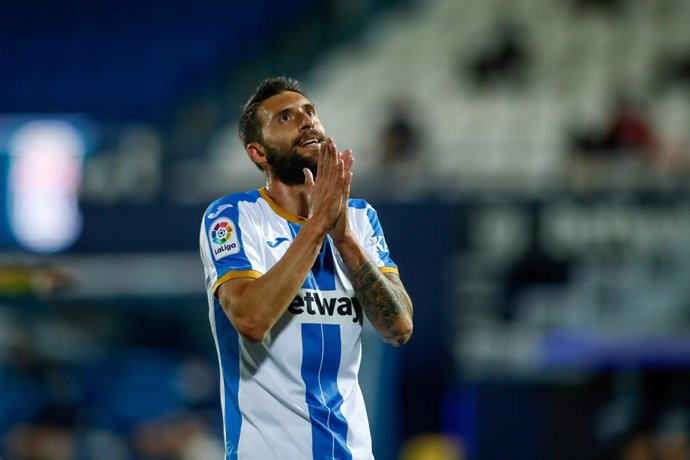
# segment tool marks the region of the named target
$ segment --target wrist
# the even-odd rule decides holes
[[[353,233],[348,229],[343,234],[343,235],[337,238],[333,238],[333,242],[340,252],[345,251],[351,250],[360,247]]]
[[[343,238],[337,241],[334,239],[334,244],[338,252],[351,273],[353,273],[366,259],[364,252],[353,233],[348,231]]]
[[[321,240],[327,234],[329,230],[326,224],[321,220],[316,217],[311,217],[302,224],[302,231],[303,231],[311,235],[315,238]]]

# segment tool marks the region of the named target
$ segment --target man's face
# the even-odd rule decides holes
[[[309,168],[316,178],[318,158],[321,144],[325,139],[324,129],[319,119],[314,105],[306,98],[298,93],[288,91],[281,93],[266,100],[260,104],[257,113],[262,127],[263,145],[268,163],[276,177],[281,181],[289,185],[299,185],[305,183],[303,168]]]

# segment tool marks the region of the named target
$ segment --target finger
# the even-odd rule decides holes
[[[344,180],[345,174],[345,164],[343,160],[338,158],[337,163],[337,177],[339,181],[340,181]]]
[[[304,185],[308,188],[306,189],[311,189],[315,184],[314,178],[312,173],[310,169],[308,168],[304,168],[303,171],[305,177],[305,181]]]
[[[333,138],[329,138],[329,145],[331,149],[331,152],[335,154],[336,157],[338,157],[337,153],[337,148],[335,142]]]
[[[342,154],[342,158],[345,163],[345,170],[349,172],[351,168],[354,161],[354,157],[352,156],[352,152],[350,149],[346,149]]]
[[[350,194],[350,187],[352,176],[352,172],[348,170],[346,162],[343,162],[343,171],[342,194],[342,201],[345,207],[344,209],[346,210],[349,202]]]
[[[327,175],[330,164],[329,151],[327,141],[321,143],[320,148],[319,158],[318,171],[322,177]]]
[[[350,195],[351,188],[350,188],[352,177],[352,172],[346,172],[344,181],[343,186],[343,192],[342,194],[344,203],[349,203]]]
[[[319,152],[317,160],[317,164],[316,169],[318,174],[324,170],[324,161],[323,148],[323,144],[319,144]],[[305,172],[305,185],[307,176]],[[303,168],[306,169],[308,168]],[[312,178],[313,180],[313,175]]]
[[[332,162],[330,166],[334,169],[333,170],[337,169],[337,164],[334,162],[340,157],[337,155],[337,151],[335,148],[335,144],[333,139],[329,137],[326,141],[326,146],[328,153],[329,156]]]
[[[329,138],[328,140],[329,156],[331,163],[331,173],[330,177],[332,178],[333,186],[336,187],[335,183],[340,181],[340,177],[341,175],[339,162],[341,161],[339,157],[335,143],[333,139]]]
[[[349,188],[352,180],[353,174],[353,172],[348,170],[345,171],[344,183],[344,187],[346,187],[348,195],[349,195]]]
[[[333,139],[331,138],[329,138],[329,144],[330,154],[333,159],[339,159],[339,155],[338,154],[336,145]]]
[[[343,193],[345,200],[349,200],[351,183],[352,181],[353,173],[348,167],[346,161],[345,166],[343,186]],[[352,163],[350,160],[350,167]],[[350,159],[353,160],[353,158]]]
[[[336,165],[335,166],[334,158],[332,154],[331,143],[332,145],[332,138],[327,138],[325,142],[322,144],[323,166],[322,176],[324,179],[324,181],[329,181],[333,175],[333,171]]]

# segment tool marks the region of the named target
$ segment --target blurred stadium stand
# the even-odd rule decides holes
[[[690,200],[690,79],[685,67],[690,60],[690,2],[682,0],[503,0],[224,2],[4,1],[0,9],[0,201],[8,203],[0,222],[0,459],[218,459],[222,440],[215,352],[208,327],[201,266],[197,253],[199,221],[208,202],[223,194],[261,186],[261,177],[239,145],[236,125],[242,102],[260,78],[278,73],[301,77],[331,136],[356,155],[354,193],[370,200],[379,211],[391,249],[415,303],[415,338],[402,350],[387,349],[366,329],[362,375],[378,459],[677,460],[690,456]],[[41,254],[23,247],[12,222],[21,195],[11,171],[18,155],[13,140],[18,128],[35,119],[64,121],[82,135],[85,152],[74,168],[77,183],[51,179],[54,166],[37,172],[40,182],[81,184],[77,235],[65,250]],[[617,113],[620,101],[633,101],[633,112]]]
[[[239,64],[274,40],[277,30],[263,29],[263,33],[255,33],[258,24],[275,25],[281,20],[296,21],[318,3],[308,0],[285,3],[258,1],[246,5],[210,0],[202,0],[193,4],[186,1],[153,2],[145,3],[133,1],[94,3],[80,0],[71,2],[52,1],[4,2],[0,22],[3,32],[3,69],[0,104],[5,111],[38,112],[85,112],[102,121],[160,120],[167,118],[188,92],[210,79],[222,68]]]

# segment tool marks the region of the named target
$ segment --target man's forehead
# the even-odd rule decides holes
[[[260,104],[258,110],[265,119],[273,114],[281,112],[284,110],[294,107],[299,107],[305,104],[312,104],[310,100],[304,96],[296,92],[290,91],[284,91],[265,100]]]

